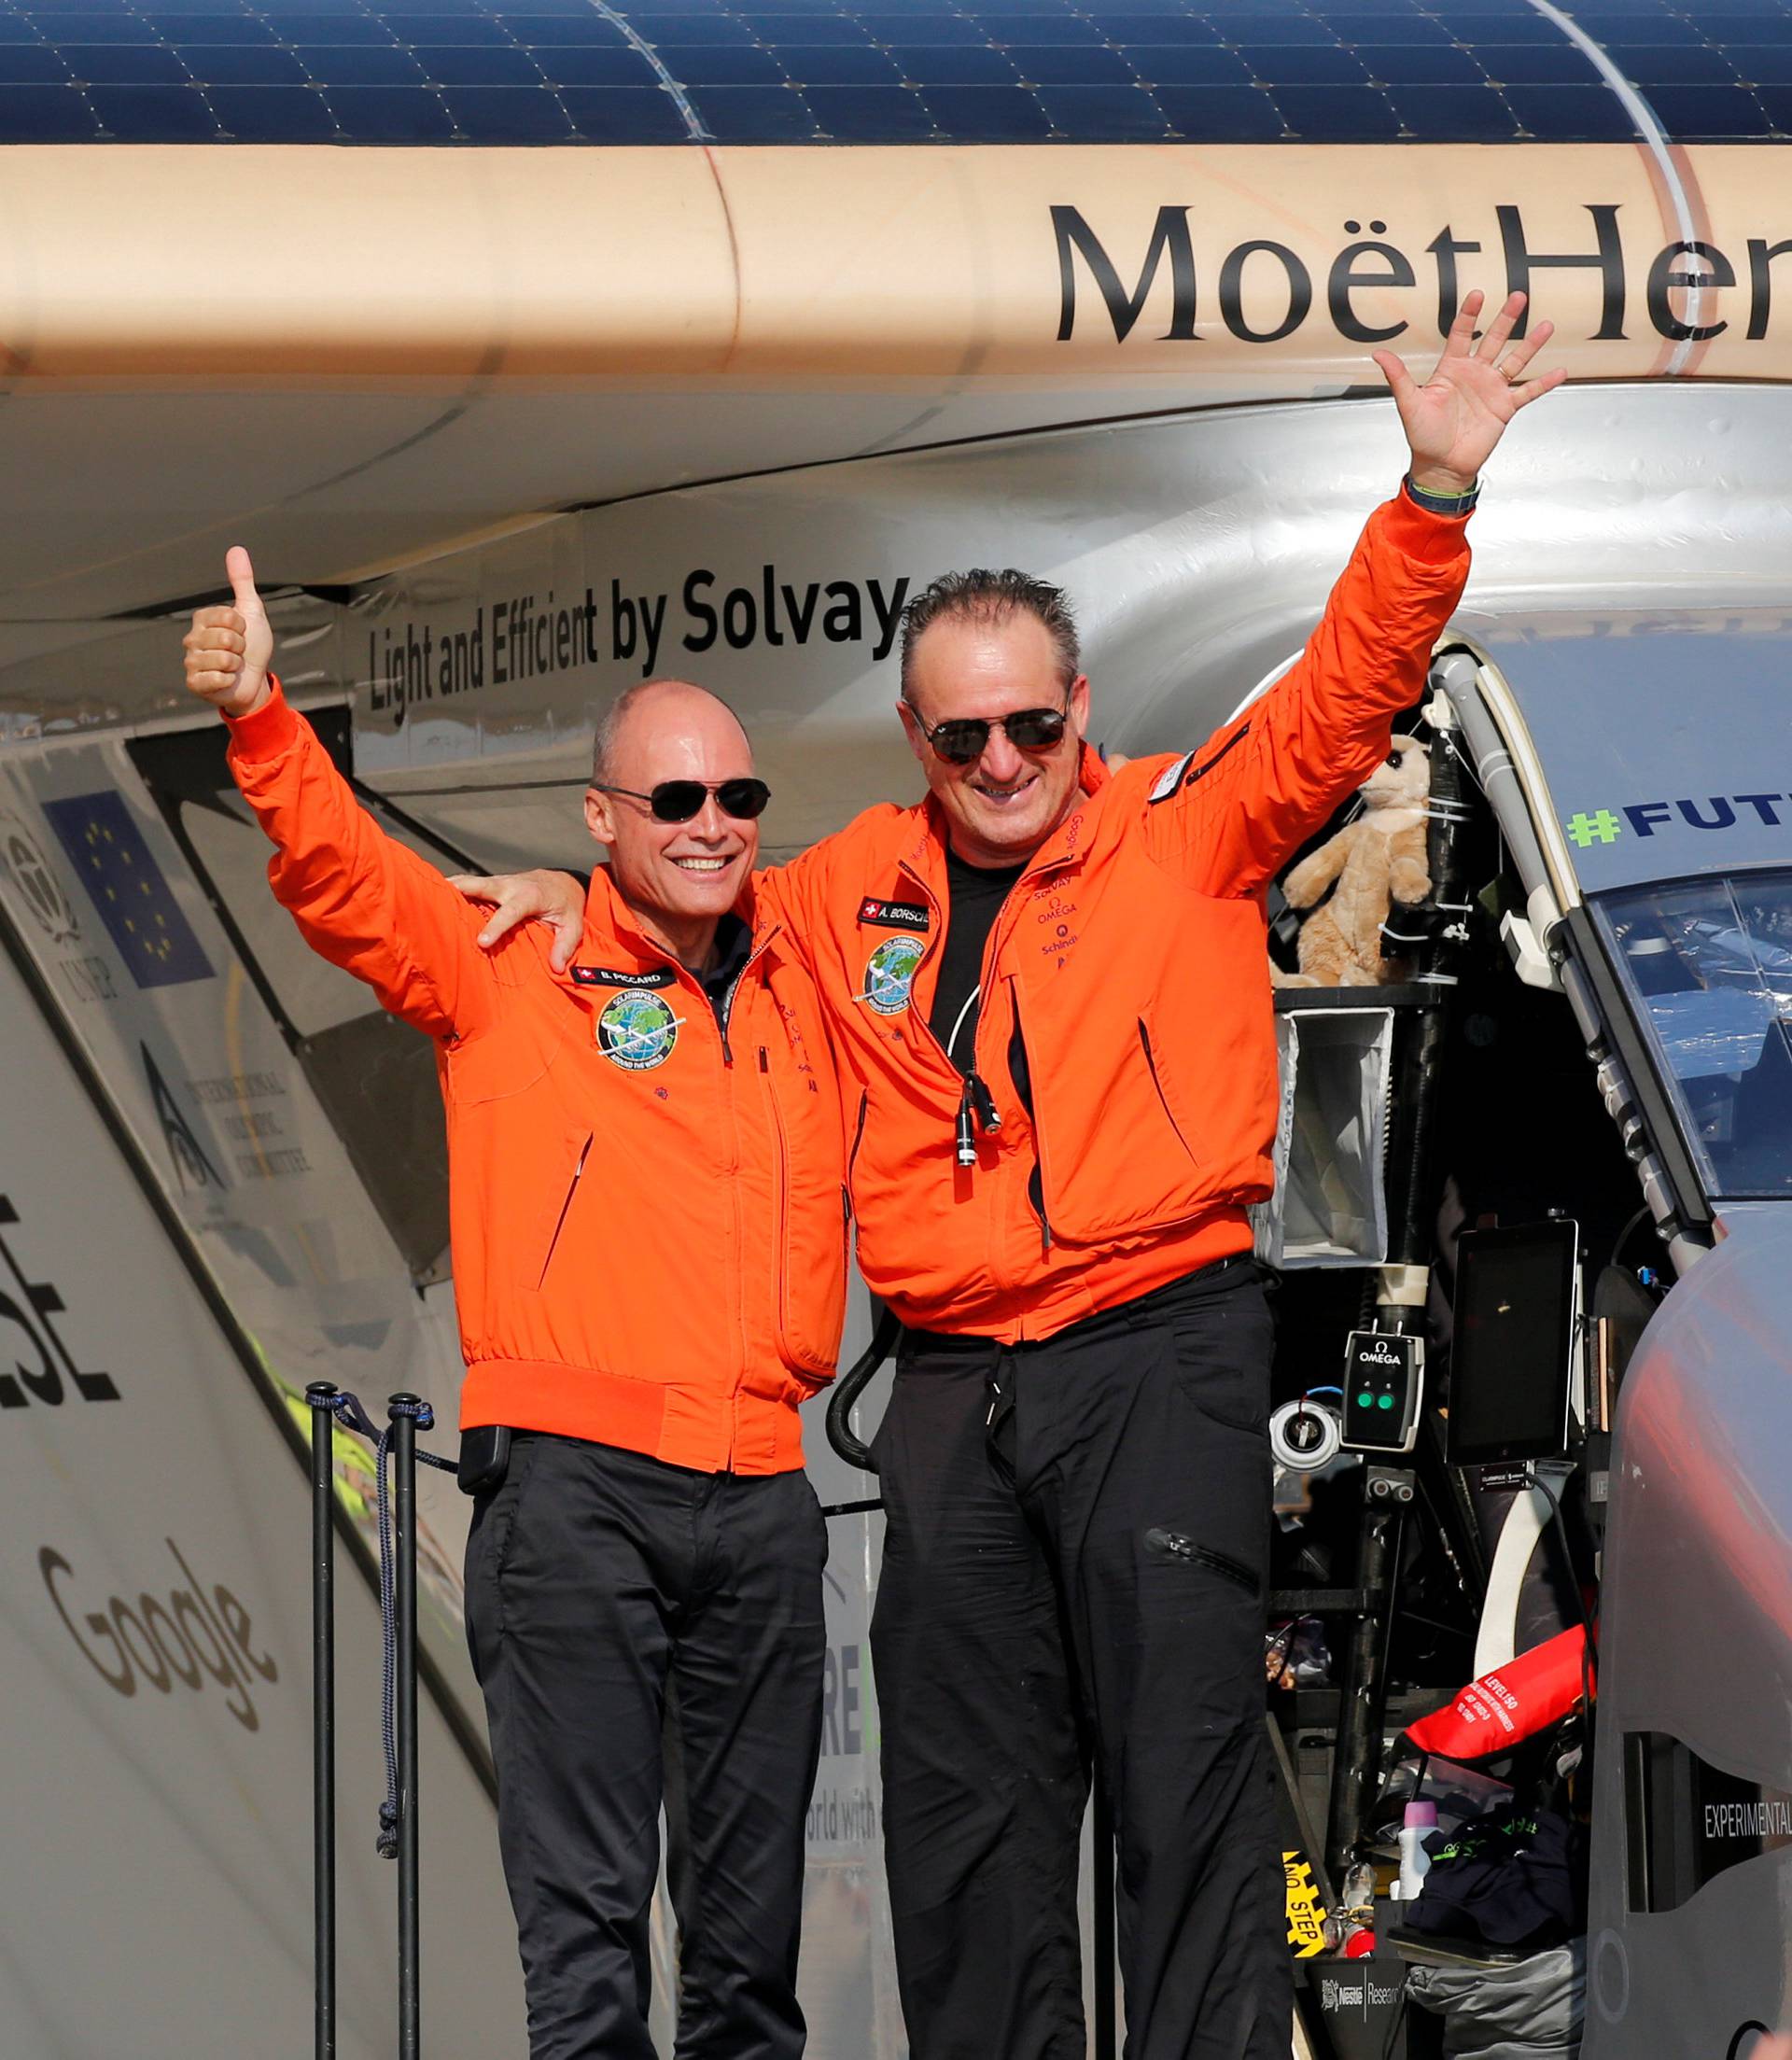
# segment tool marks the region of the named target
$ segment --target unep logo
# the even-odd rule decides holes
[[[596,1040],[602,1054],[625,1070],[648,1070],[661,1065],[674,1050],[679,1020],[661,995],[649,991],[626,991],[612,997],[600,1015],[596,1028]]]
[[[913,976],[925,949],[922,941],[913,935],[888,937],[872,952],[864,973],[864,998],[877,1014],[888,1016],[900,1014],[909,1006]]]

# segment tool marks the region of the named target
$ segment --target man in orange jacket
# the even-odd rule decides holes
[[[1262,1639],[1267,1537],[1269,1320],[1252,1258],[1248,1206],[1269,1194],[1277,1085],[1266,951],[1265,892],[1275,875],[1389,751],[1392,718],[1421,696],[1430,652],[1463,591],[1476,477],[1515,413],[1562,375],[1526,376],[1550,325],[1510,342],[1524,299],[1514,295],[1474,348],[1479,294],[1468,297],[1429,385],[1380,352],[1412,452],[1407,482],[1371,519],[1299,663],[1200,750],[1108,770],[1083,743],[1090,697],[1063,596],[1015,572],[953,575],[918,596],[905,616],[900,714],[931,791],[920,808],[877,807],[760,883],[816,973],[847,1086],[851,1189],[861,1272],[907,1326],[876,1450],[889,1519],[872,1637],[882,1723],[886,1846],[901,1991],[915,2060],[1083,2060],[1085,2050],[1075,1902],[1078,1842],[1095,1758],[1117,1821],[1120,1943],[1131,2060],[1265,2060],[1288,2051],[1290,1994],[1262,1739]],[[530,876],[484,932],[557,905],[544,876]]]
[[[795,1992],[805,1813],[818,1760],[822,1692],[824,1521],[803,1468],[797,1406],[833,1374],[845,1299],[840,1095],[813,986],[774,918],[756,923],[749,884],[766,792],[737,720],[714,696],[678,681],[633,689],[601,726],[586,820],[611,857],[595,875],[567,965],[525,932],[489,955],[475,945],[478,917],[434,869],[378,829],[269,672],[273,641],[246,552],[229,554],[235,606],[200,610],[186,641],[189,685],[231,721],[230,764],[276,849],[270,880],[315,949],[371,985],[384,1005],[434,1038],[448,1121],[455,1296],[465,1357],[462,1433],[509,1432],[509,1463],[478,1497],[466,1562],[469,1646],[485,1697],[499,1790],[499,1840],[520,1932],[534,2060],[650,2060],[647,1915],[656,1876],[664,1727],[685,1821],[671,1876],[681,1934],[679,2052],[692,2060],[795,2060],[805,2032]]]

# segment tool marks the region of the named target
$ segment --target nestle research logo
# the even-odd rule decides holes
[[[1742,826],[1792,827],[1792,795],[1783,792],[1751,792],[1625,804],[1616,812],[1606,807],[1578,811],[1564,820],[1563,830],[1570,842],[1582,849],[1612,844],[1627,833],[1646,839],[1665,828],[1685,826],[1703,832],[1722,832]],[[1787,818],[1778,811],[1785,806]]]

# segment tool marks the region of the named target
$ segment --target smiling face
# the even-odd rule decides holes
[[[646,801],[592,787],[585,795],[585,818],[594,836],[609,848],[611,876],[625,903],[683,960],[694,936],[706,950],[717,919],[735,906],[757,858],[759,822],[727,816],[712,792],[695,816],[681,823],[660,822]],[[663,781],[691,778],[709,785],[753,775],[752,749],[735,715],[712,694],[682,681],[654,682],[631,699],[610,738],[602,771],[604,785],[649,793]]]
[[[909,740],[945,816],[952,848],[970,863],[994,867],[1021,863],[1044,842],[1075,805],[1081,743],[1088,715],[1088,681],[1080,672],[1069,685],[1065,736],[1049,748],[1024,750],[1012,744],[1003,729],[992,729],[981,756],[966,765],[945,761],[930,745],[924,733],[946,719],[1005,717],[1025,710],[1065,708],[1067,695],[1060,653],[1050,630],[1031,612],[1017,610],[999,615],[940,615],[920,633],[910,652],[907,698],[899,708]]]

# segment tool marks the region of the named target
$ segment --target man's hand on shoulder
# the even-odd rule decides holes
[[[1398,355],[1385,349],[1372,354],[1393,393],[1411,451],[1410,477],[1417,487],[1447,497],[1467,493],[1516,413],[1564,381],[1566,371],[1559,367],[1535,377],[1527,376],[1532,362],[1554,331],[1547,320],[1518,343],[1509,341],[1527,303],[1523,293],[1512,293],[1476,346],[1474,330],[1485,298],[1477,289],[1466,295],[1431,378],[1422,385],[1414,381]]]
[[[231,718],[250,714],[266,703],[270,695],[269,674],[274,639],[256,585],[248,551],[233,545],[227,554],[226,568],[234,594],[234,604],[196,610],[184,642],[186,680],[190,692]]]
[[[478,946],[488,951],[521,922],[542,920],[556,933],[550,959],[554,971],[565,971],[574,958],[583,934],[585,896],[574,876],[557,871],[540,870],[500,876],[452,876],[449,883],[469,900],[492,904],[494,914],[477,937]]]

